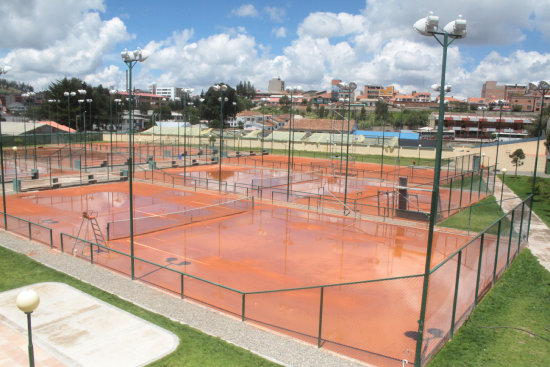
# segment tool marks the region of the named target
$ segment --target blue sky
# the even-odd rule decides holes
[[[441,66],[441,48],[434,40],[415,33],[411,25],[431,10],[440,17],[441,27],[461,13],[468,22],[468,36],[449,48],[447,79],[456,97],[479,96],[483,81],[496,79],[500,83],[526,83],[532,80],[550,79],[550,0],[524,0],[520,2],[489,0],[476,1],[420,0],[413,2],[397,0],[299,1],[188,1],[56,0],[23,0],[0,3],[0,34],[0,64],[12,65],[11,78],[31,83],[38,89],[45,88],[51,81],[64,77],[79,77],[92,84],[123,88],[125,67],[120,58],[120,50],[141,47],[153,52],[149,60],[135,69],[134,86],[145,88],[154,83],[160,86],[192,87],[199,91],[221,81],[234,85],[241,81],[251,81],[257,89],[266,90],[269,78],[279,76],[289,85],[300,85],[307,89],[328,89],[333,78],[365,84],[394,85],[403,93],[424,89],[439,81]]]

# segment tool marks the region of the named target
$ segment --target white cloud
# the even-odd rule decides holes
[[[286,38],[287,35],[287,31],[285,27],[280,27],[272,29],[272,34],[273,34],[278,38]]]
[[[244,4],[238,8],[234,9],[231,11],[231,15],[241,17],[257,17],[259,14],[258,10],[256,9],[254,5],[250,4]]]
[[[319,38],[328,37],[338,37],[363,31],[365,18],[360,15],[354,15],[346,13],[339,13],[339,14],[323,12],[317,12],[310,15],[299,25],[298,34],[303,37],[308,36]]]
[[[267,6],[263,9],[268,15],[271,21],[280,23],[283,22],[286,16],[286,10],[283,8],[277,7]]]
[[[82,7],[74,5],[79,1],[69,1],[66,8],[58,5],[58,12],[71,19],[70,21],[49,22],[39,16],[39,12],[46,8],[51,3],[46,0],[28,1],[34,8],[27,9],[29,15],[26,19],[24,13],[18,14],[20,22],[27,25],[24,36],[19,34],[17,42],[1,61],[13,67],[10,75],[15,79],[26,81],[31,83],[38,88],[46,87],[51,81],[67,75],[72,76],[85,77],[94,73],[102,67],[104,55],[111,51],[117,43],[131,38],[123,22],[118,18],[103,21],[96,9],[103,10],[101,1],[88,1],[90,8],[87,10]],[[45,33],[37,46],[31,38],[39,35],[48,22]],[[42,13],[43,18],[52,15],[52,11]],[[49,82],[44,83],[45,76],[49,76]]]

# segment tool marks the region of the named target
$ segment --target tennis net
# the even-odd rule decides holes
[[[176,227],[192,223],[204,221],[242,213],[254,209],[254,202],[244,199],[238,199],[219,203],[203,207],[195,208],[177,212],[164,213],[134,218],[133,232],[135,236]],[[107,222],[107,227],[106,232],[107,236],[107,240],[112,240],[130,237],[130,219],[119,220]]]
[[[258,178],[252,180],[252,186],[254,187],[269,188],[273,187],[287,185],[290,181],[290,184],[304,182],[321,180],[323,176],[322,177],[322,172],[314,171],[312,172],[298,172],[290,176],[290,180],[287,176],[274,177]]]

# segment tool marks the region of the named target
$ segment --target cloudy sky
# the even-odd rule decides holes
[[[440,79],[442,48],[433,38],[422,36],[413,31],[412,24],[432,11],[440,17],[441,27],[461,14],[468,22],[468,37],[452,44],[448,51],[447,82],[453,85],[453,96],[479,96],[484,80],[496,80],[500,83],[526,83],[533,80],[550,79],[550,0],[416,0],[362,0],[271,1],[181,0],[146,1],[102,0],[2,0],[0,6],[0,62],[13,68],[6,77],[11,80],[28,82],[38,90],[46,88],[50,82],[65,77],[78,77],[93,85],[101,84],[123,90],[125,67],[119,51],[140,47],[152,51],[151,58],[134,69],[134,86],[145,89],[150,85],[188,87],[198,91],[220,81],[234,86],[240,81],[250,81],[257,89],[266,90],[268,79],[280,76],[288,85],[299,85],[306,89],[329,90],[331,78],[357,82],[362,89],[363,84],[394,85],[403,93],[426,90]]]

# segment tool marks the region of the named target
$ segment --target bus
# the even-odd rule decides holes
[[[437,138],[437,129],[421,129],[416,131],[419,135],[419,139],[422,140],[436,140]],[[443,133],[443,140],[455,140],[455,131],[453,130],[444,130]]]
[[[498,141],[503,142],[519,140],[524,139],[528,137],[528,133],[512,132],[494,132],[491,137],[493,141]]]

